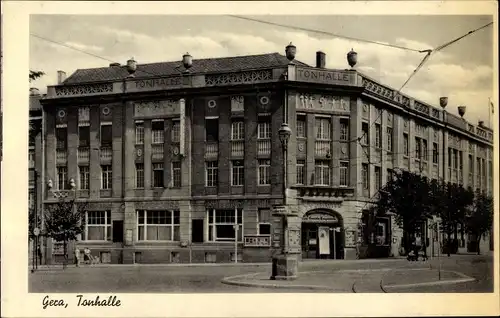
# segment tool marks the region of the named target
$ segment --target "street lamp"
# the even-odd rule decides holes
[[[281,126],[278,132],[280,142],[281,142],[283,150],[283,158],[284,162],[283,167],[283,205],[286,205],[286,200],[287,178],[287,152],[288,142],[290,138],[291,134],[291,130],[287,124],[286,122],[281,124]]]

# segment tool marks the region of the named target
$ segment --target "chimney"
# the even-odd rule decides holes
[[[40,93],[38,88],[33,88],[35,87],[31,88],[30,89],[30,96],[40,96]]]
[[[66,72],[60,70],[58,71],[57,72],[57,83],[58,85],[63,83],[66,79]]]
[[[326,62],[326,54],[320,51],[317,51],[316,54],[316,67],[319,68],[325,68]]]
[[[478,120],[478,126],[482,128],[484,127],[484,121],[480,120],[479,122]]]

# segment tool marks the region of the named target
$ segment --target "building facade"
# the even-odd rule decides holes
[[[88,202],[85,231],[77,244],[81,249],[87,245],[102,262],[121,263],[159,263],[248,262],[269,261],[274,248],[280,244],[280,220],[272,216],[272,207],[283,203],[284,188],[301,220],[302,258],[338,258],[353,259],[358,257],[362,211],[368,208],[378,190],[391,175],[391,170],[398,167],[488,191],[492,191],[492,154],[493,132],[482,124],[474,126],[463,119],[402,94],[369,78],[355,70],[331,70],[324,67],[325,54],[319,53],[314,67],[279,54],[273,54],[197,60],[185,55],[183,61],[138,65],[131,59],[125,66],[114,64],[104,68],[79,70],[57,85],[48,87],[47,95],[42,100],[44,141],[40,140],[44,163],[37,166],[40,179],[40,209],[64,197]],[[398,254],[401,234],[389,219],[380,219],[377,241],[387,249],[387,256]],[[287,163],[277,134],[282,124],[287,122],[292,131],[287,150]],[[59,243],[49,241],[45,250],[47,263],[56,262],[62,252]]]

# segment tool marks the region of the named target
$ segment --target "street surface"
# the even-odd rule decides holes
[[[63,270],[61,266],[43,267],[34,273],[28,272],[29,278],[29,292],[40,293],[156,293],[235,293],[316,292],[311,290],[248,287],[223,284],[221,281],[226,277],[254,273],[270,273],[270,264],[237,264],[231,265],[172,266],[164,265],[115,265],[83,266],[79,268],[72,266]],[[392,289],[388,292],[493,292],[493,256],[453,255],[449,258],[442,257],[442,269],[449,271],[458,271],[477,280],[473,282],[436,286],[409,287]],[[437,258],[427,262],[411,263],[403,259],[383,259],[381,260],[357,260],[351,261],[339,260],[303,261],[298,269],[302,272],[321,271],[382,269],[429,268],[431,264],[434,270],[438,268]],[[345,275],[341,283],[349,287],[356,278],[351,275]],[[419,275],[420,271],[412,271],[411,275]],[[350,292],[345,288],[336,292]]]

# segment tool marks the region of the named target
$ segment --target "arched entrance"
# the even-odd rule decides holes
[[[337,213],[331,210],[321,209],[316,209],[306,213],[302,219],[302,259],[344,259],[344,230],[342,217]]]

